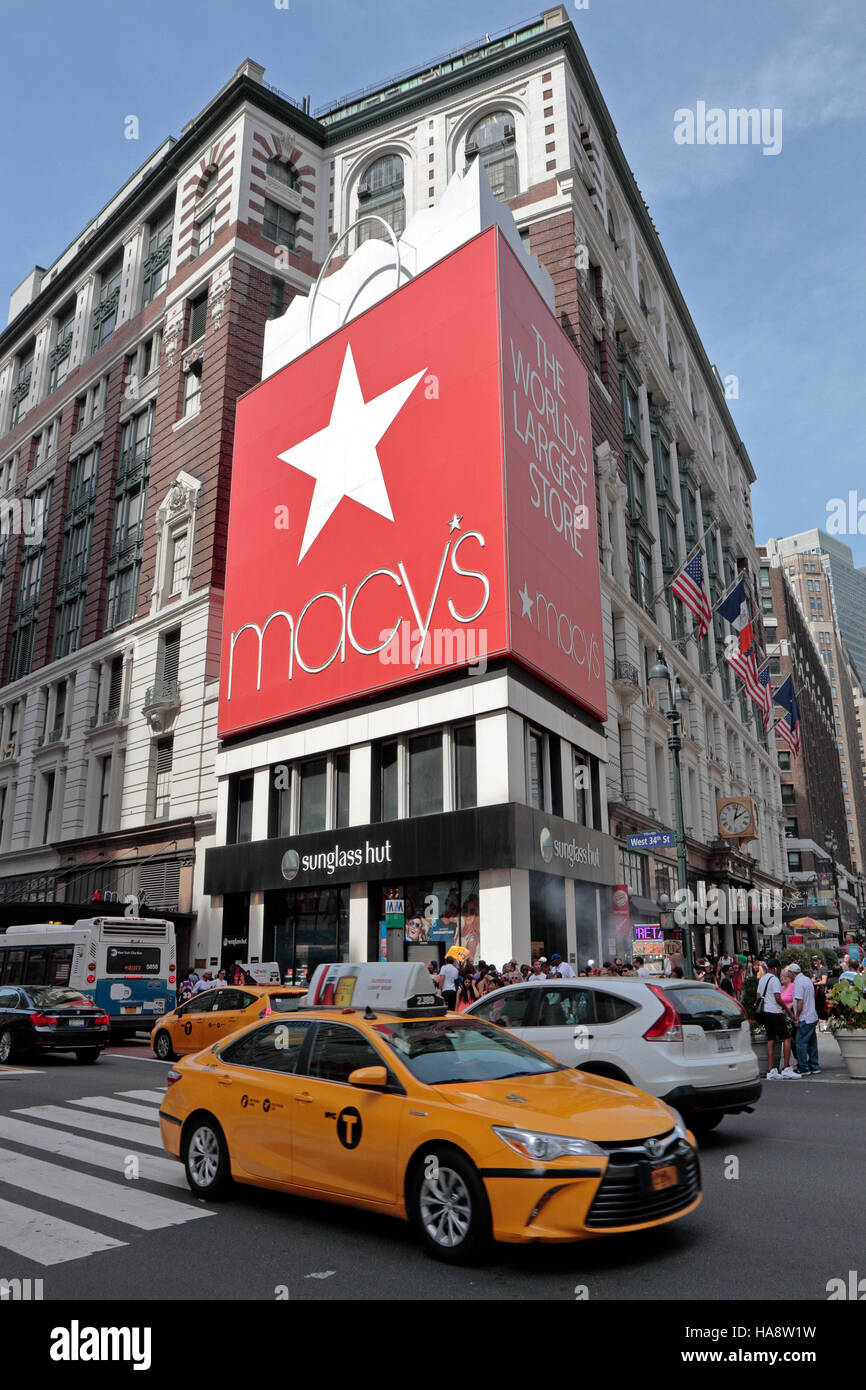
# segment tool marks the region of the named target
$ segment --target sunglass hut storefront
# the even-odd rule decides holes
[[[581,966],[607,946],[611,888],[618,878],[613,840],[603,831],[606,694],[587,374],[552,314],[552,284],[512,238],[493,226],[306,352],[301,334],[282,368],[239,402],[232,486],[221,672],[218,845],[207,853],[205,888],[222,907],[223,941],[210,943],[210,958],[277,960],[284,976],[306,979],[321,961],[439,958],[454,944],[496,964],[557,953]]]
[[[440,960],[453,945],[465,946],[474,960],[484,958],[501,965],[506,959],[558,954],[578,968],[598,954],[599,928],[608,918],[616,865],[613,841],[605,834],[515,802],[336,831],[225,846],[208,852],[206,890],[221,893],[230,915],[224,957],[277,961],[282,978],[303,984],[320,963],[338,960]]]

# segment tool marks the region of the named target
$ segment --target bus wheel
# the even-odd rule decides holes
[[[153,1049],[158,1059],[165,1062],[176,1060],[177,1055],[173,1050],[170,1036],[167,1031],[161,1030],[156,1036]]]
[[[75,1053],[78,1063],[95,1063],[100,1055],[100,1049],[98,1048],[91,1048],[77,1049]]]

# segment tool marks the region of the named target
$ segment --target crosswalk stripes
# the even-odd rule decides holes
[[[0,1140],[12,1141],[54,1155],[75,1159],[93,1166],[109,1169],[118,1175],[125,1174],[128,1159],[134,1156],[136,1177],[162,1185],[189,1191],[182,1166],[173,1159],[150,1155],[130,1155],[129,1150],[75,1134],[69,1134],[5,1116],[0,1116]]]
[[[62,1106],[48,1104],[15,1110],[14,1114],[32,1118],[41,1119],[68,1127],[83,1129],[89,1132],[123,1140],[133,1144],[140,1144],[162,1150],[163,1146],[158,1127],[135,1123],[112,1116],[68,1109]]]
[[[58,1218],[0,1199],[0,1247],[43,1266],[50,1266],[122,1246],[127,1243]]]
[[[138,1234],[182,1225],[216,1214],[192,1200],[181,1165],[161,1153],[158,1110],[165,1092],[141,1090],[72,1099],[64,1105],[38,1105],[17,1109],[10,1115],[0,1115],[0,1249],[47,1267],[128,1245],[128,1241],[98,1230],[100,1216],[116,1228],[129,1227],[129,1240]],[[88,1214],[84,1224],[38,1210],[39,1198]],[[144,1189],[139,1182],[163,1188],[163,1194]],[[103,1169],[103,1176],[86,1170]]]
[[[114,1097],[89,1096],[80,1099],[70,1100],[70,1104],[84,1108],[113,1113],[126,1118],[151,1120],[155,1118],[152,1107],[121,1100]]]

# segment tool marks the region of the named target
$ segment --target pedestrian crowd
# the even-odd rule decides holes
[[[829,968],[821,957],[813,955],[806,971],[795,960],[783,965],[776,955],[755,959],[755,972],[757,976],[757,1014],[765,1028],[767,1041],[767,1080],[794,1079],[821,1074],[816,1034],[827,1029],[828,1007],[828,992],[839,979],[853,980],[866,972],[864,961],[846,952],[837,968]]]
[[[178,1005],[185,1003],[195,995],[210,989],[230,985],[251,985],[255,983],[254,979],[238,962],[230,966],[222,968],[217,971],[204,970],[200,978],[196,969],[191,969],[187,977],[179,986],[177,998]]]

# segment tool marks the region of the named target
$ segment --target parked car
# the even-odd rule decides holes
[[[749,1021],[740,1004],[712,984],[690,980],[584,977],[571,980],[550,980],[543,983],[510,986],[488,993],[465,1013],[497,1024],[563,1062],[581,1070],[631,1084],[676,1108],[698,1134],[717,1127],[724,1115],[748,1110],[762,1093],[758,1063],[752,1048]]]
[[[4,985],[0,990],[0,1063],[7,1063],[13,1055],[49,1050],[74,1051],[79,1062],[94,1063],[108,1043],[110,1035],[110,1017],[79,991],[67,987],[47,985]]]

